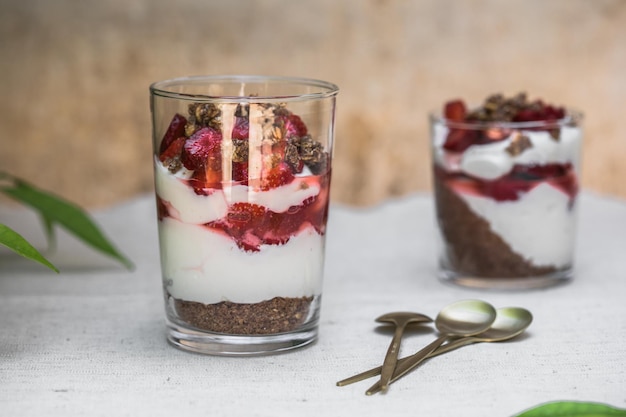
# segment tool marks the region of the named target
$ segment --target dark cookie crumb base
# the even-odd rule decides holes
[[[435,194],[438,220],[444,243],[449,268],[462,275],[490,278],[511,278],[543,276],[555,272],[559,269],[552,267],[538,267],[533,265],[521,256],[511,250],[510,246],[499,236],[492,231],[488,222],[474,213],[464,201],[445,185],[441,178],[435,177]]]
[[[227,301],[211,304],[206,304],[173,298],[176,313],[181,320],[197,328],[219,333],[238,335],[254,335],[275,334],[293,331],[301,327],[308,318],[311,305],[314,297],[287,298],[283,297],[276,297],[271,299],[257,303],[235,303]]]

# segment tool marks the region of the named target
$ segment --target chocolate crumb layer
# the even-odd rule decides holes
[[[309,311],[314,297],[287,298],[283,297],[275,297],[275,298],[257,303],[235,303],[227,301],[210,304],[174,299],[174,306],[180,320],[184,321],[193,326],[202,329],[218,333],[245,335],[264,334],[273,334],[293,331],[302,326],[309,316]]]
[[[462,275],[490,278],[511,278],[540,276],[552,273],[559,269],[552,267],[539,267],[535,266],[513,251],[503,239],[492,231],[487,221],[474,213],[465,202],[445,185],[441,178],[436,177],[434,182],[438,221],[445,245],[447,258],[450,268]]]

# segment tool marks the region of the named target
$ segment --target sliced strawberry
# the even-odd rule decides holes
[[[243,238],[237,240],[236,242],[239,248],[245,251],[252,252],[260,252],[260,246],[262,243],[261,239],[257,236],[251,233],[246,233]]]
[[[270,211],[267,220],[267,226],[268,232],[263,235],[264,241],[270,244],[273,240],[284,243],[299,231],[305,223],[309,222],[312,215],[310,210],[317,197],[317,196],[307,199],[298,205],[290,207],[287,211],[279,213]]]
[[[547,105],[544,109],[544,116],[546,120],[557,120],[561,119],[565,117],[565,109],[561,107],[556,107],[549,105]]]
[[[261,185],[261,190],[267,190],[279,187],[288,184],[294,180],[294,175],[291,169],[287,163],[281,162],[275,167],[269,170],[263,177]]]
[[[528,165],[516,165],[507,177],[510,179],[523,179],[529,182],[540,183],[538,182],[546,181],[555,187],[560,189],[572,198],[576,196],[579,187],[577,177],[573,169],[572,163],[564,164]]]
[[[249,119],[242,117],[236,117],[235,123],[233,127],[232,135],[232,139],[249,139]]]
[[[560,177],[555,179],[549,180],[548,181],[550,184],[560,189],[565,193],[572,199],[576,197],[579,191],[579,185],[577,176],[573,170],[569,170],[566,175]]]
[[[536,107],[521,109],[514,115],[512,121],[517,122],[549,121],[562,119],[565,115],[565,110],[561,107],[557,107],[550,105],[544,105],[539,101]]]
[[[184,145],[181,160],[184,166],[190,170],[196,170],[206,168],[217,171],[221,169],[221,143],[222,137],[220,132],[209,127],[205,127],[195,132],[192,136],[188,138]]]
[[[480,131],[472,129],[464,129],[450,128],[449,132],[443,147],[445,149],[452,152],[463,152],[472,145],[480,143]]]
[[[243,185],[248,185],[249,171],[248,162],[247,161],[243,162],[232,162],[232,181],[237,182]]]
[[[170,145],[160,153],[159,158],[160,161],[167,164],[171,161],[179,157],[181,154],[186,138],[184,137],[179,137],[170,143]]]
[[[183,116],[177,113],[173,118],[170,123],[162,139],[160,146],[159,154],[162,154],[170,145],[173,141],[185,135],[185,126],[188,120]]]
[[[233,204],[224,219],[209,223],[207,226],[221,230],[233,238],[240,248],[247,251],[258,251],[261,243],[261,235],[266,232],[265,223],[267,212],[265,207],[255,204],[242,202]]]
[[[482,181],[482,190],[483,194],[497,201],[514,201],[518,199],[520,194],[526,192],[536,184],[532,182],[520,180],[515,180],[508,178],[502,178],[492,181]]]
[[[209,195],[216,189],[222,189],[221,176],[221,171],[215,171],[210,169],[200,168],[193,172],[192,176],[187,181],[189,185],[193,188],[195,193],[199,195]]]
[[[259,226],[263,221],[267,212],[266,208],[260,205],[251,203],[239,202],[231,205],[226,218],[229,223],[236,225],[243,226],[247,229]]]
[[[531,109],[524,109],[519,111],[514,115],[512,120],[515,122],[529,122],[542,120],[541,113],[535,110]]]
[[[304,221],[304,212],[297,210],[299,211],[286,212],[278,213],[270,212],[267,221],[267,230],[263,235],[263,240],[269,244],[279,244],[286,243],[299,229]]]
[[[444,105],[444,117],[448,120],[452,121],[461,122],[465,121],[467,113],[467,109],[465,104],[463,100],[458,99],[449,101]]]
[[[279,127],[281,127],[284,133],[284,138],[288,139],[293,136],[302,137],[308,133],[307,127],[300,117],[300,116],[293,114],[286,115],[280,115],[276,117],[276,122]]]

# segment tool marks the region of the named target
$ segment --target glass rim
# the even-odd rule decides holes
[[[178,77],[155,82],[149,86],[151,94],[162,97],[196,101],[239,102],[255,103],[260,102],[288,102],[328,98],[336,96],[340,88],[335,84],[314,78],[282,76],[248,75],[201,75],[197,76]],[[222,84],[228,83],[239,84],[249,83],[254,84],[290,84],[304,86],[317,87],[320,91],[298,94],[268,95],[216,95],[183,93],[175,91],[170,87],[185,85]]]
[[[566,108],[566,116],[560,119],[551,120],[531,121],[520,122],[494,121],[459,122],[450,120],[443,117],[440,111],[434,111],[429,113],[429,119],[432,124],[442,124],[451,128],[471,130],[482,130],[490,128],[511,129],[523,130],[521,129],[553,128],[567,126],[578,126],[582,121],[584,117],[583,113],[579,110]]]

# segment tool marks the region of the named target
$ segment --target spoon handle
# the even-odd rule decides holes
[[[427,356],[427,359],[443,354],[464,346],[478,342],[477,338],[469,337],[462,337],[447,343],[437,348]],[[381,373],[382,365],[368,370],[344,379],[336,383],[337,386],[345,386],[372,377],[379,375]],[[415,354],[399,359],[397,366],[398,368],[404,363],[414,358]]]
[[[442,335],[413,355],[410,361],[405,361],[402,366],[398,365],[390,382],[392,382],[398,379],[419,365],[422,361],[426,359],[428,355],[446,341],[450,337],[447,335]],[[366,391],[366,395],[372,395],[384,389],[380,380]]]
[[[388,386],[396,368],[401,340],[404,329],[404,326],[397,326],[392,340],[387,351],[381,370],[380,384],[383,391],[386,390]]]

